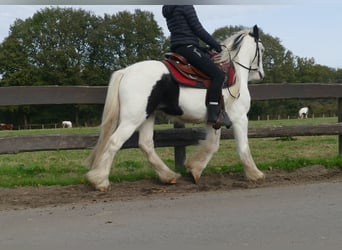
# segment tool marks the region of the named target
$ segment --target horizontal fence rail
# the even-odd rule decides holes
[[[249,128],[249,138],[279,137],[286,136],[339,135],[339,153],[342,154],[342,84],[326,84],[322,83],[308,84],[289,84],[250,84],[249,89],[251,94],[252,100],[267,100],[300,98],[304,99],[317,98],[336,98],[338,103],[338,123],[332,124],[281,126],[255,127]],[[99,86],[95,87],[85,86],[21,86],[19,87],[0,87],[0,106],[60,104],[104,104],[107,90],[107,86]],[[13,153],[30,151],[45,150],[77,149],[92,148],[96,143],[98,134],[56,134],[54,135],[44,135],[10,136],[0,138],[0,153]],[[185,156],[185,146],[197,144],[199,140],[205,139],[205,131],[201,128],[178,128],[155,131],[155,145],[158,147],[170,146],[175,147],[175,153]],[[123,148],[132,148],[138,146],[138,136],[136,132],[125,144]],[[233,139],[232,130],[222,129],[222,139]],[[184,161],[176,158],[176,163]]]
[[[98,87],[88,86],[19,86],[17,87],[0,87],[0,106],[48,104],[104,104],[107,90],[107,86],[96,86]],[[309,98],[342,98],[342,84],[325,84],[321,83],[315,84],[250,84],[249,89],[251,94],[252,100],[272,100],[276,99]]]
[[[0,153],[13,153],[48,150],[60,150],[83,149],[94,147],[98,138],[98,134],[55,134],[51,135],[35,135],[9,136],[0,138]],[[252,127],[248,129],[249,138],[285,137],[296,136],[338,135],[342,133],[342,123],[338,123],[334,124],[304,125],[282,126],[274,126]],[[205,140],[206,132],[204,128],[178,128],[176,129],[154,130],[154,136],[155,140],[154,142],[156,147],[179,147],[199,144],[198,143],[199,140]],[[123,146],[123,148],[138,148],[138,133],[136,132],[131,137]],[[230,130],[223,128],[222,130],[221,139],[233,139],[234,137],[232,130]]]
[[[336,84],[314,83],[301,84],[295,83],[287,83],[285,84],[250,84],[249,89],[251,94],[252,100],[263,100],[286,99],[294,99],[298,98],[302,99],[325,98],[342,98],[342,84]]]
[[[105,102],[105,98],[107,90],[107,87],[103,86],[95,87],[91,86],[19,86],[15,87],[0,87],[0,106],[25,105],[53,104],[102,104]]]

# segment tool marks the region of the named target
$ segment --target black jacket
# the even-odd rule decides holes
[[[219,52],[221,51],[221,46],[216,41],[203,27],[200,22],[198,18],[195,10],[192,5],[164,5],[162,9],[163,16],[166,18],[168,28],[171,34],[171,50],[179,46],[184,45],[191,45],[199,46],[199,39],[201,40],[214,49]]]

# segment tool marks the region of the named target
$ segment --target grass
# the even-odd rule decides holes
[[[85,182],[84,174],[86,173],[86,169],[81,161],[82,157],[86,157],[88,153],[87,150],[79,150],[77,151],[50,151],[27,153],[0,155],[0,186],[6,186],[8,187],[20,185],[65,185],[81,183]]]
[[[65,129],[61,128],[51,129],[39,129],[19,130],[0,130],[0,137],[10,136],[27,135],[35,135],[48,134],[46,135],[53,134],[86,134],[99,133],[99,131],[100,131],[98,127],[76,127],[78,128]]]
[[[66,185],[86,183],[85,174],[88,170],[84,162],[90,152],[89,150],[69,150],[67,151],[48,151],[0,155],[0,186],[7,187],[30,185],[36,186],[43,185]],[[279,138],[250,139],[249,142],[254,159],[260,169],[279,168],[291,171],[299,167],[318,164],[328,167],[342,167],[342,157],[338,155],[338,136],[313,136],[311,137],[291,137],[291,140]],[[114,182],[125,181],[133,181],[146,178],[156,178],[155,174],[143,153],[138,149],[125,149],[117,153],[109,179]],[[233,140],[222,140],[219,152],[214,155],[205,172],[210,173],[217,173],[243,171],[239,160]],[[97,133],[99,128],[75,128],[69,129],[24,130],[20,131],[0,131],[0,137],[7,136],[34,134],[89,133]],[[323,119],[291,120],[250,121],[250,126],[284,125],[308,123],[323,123],[336,122],[338,118],[327,118]],[[174,158],[173,148],[156,148],[157,152],[167,165],[173,168],[174,164]],[[197,146],[189,146],[186,151],[188,156],[196,150]],[[172,126],[165,125],[156,127],[160,129]]]

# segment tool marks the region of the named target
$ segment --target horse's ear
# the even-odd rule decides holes
[[[256,41],[259,41],[259,29],[257,25],[254,25],[253,30],[253,35]]]

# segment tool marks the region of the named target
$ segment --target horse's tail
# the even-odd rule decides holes
[[[124,70],[120,70],[114,72],[111,77],[108,88],[107,93],[106,100],[102,116],[102,121],[100,127],[100,133],[98,141],[96,145],[91,153],[87,159],[88,164],[91,168],[95,167],[99,157],[103,152],[106,145],[110,137],[115,131],[119,124],[120,105],[119,102],[119,88],[121,80],[124,74]]]

